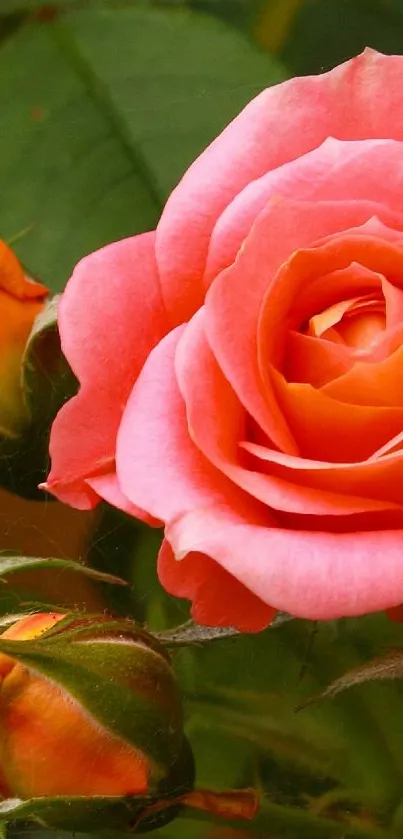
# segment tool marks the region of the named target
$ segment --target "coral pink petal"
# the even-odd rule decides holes
[[[363,54],[323,75],[293,79],[264,91],[252,101],[192,165],[168,201],[160,222],[157,235],[157,256],[166,303],[175,318],[188,319],[203,300],[202,280],[211,232],[217,219],[228,205],[246,185],[269,171],[314,149],[330,136],[345,140],[380,138],[403,140],[403,119],[401,115],[401,79],[403,60],[400,56],[385,56],[368,49]]]
[[[342,495],[359,496],[384,502],[384,509],[403,510],[401,487],[403,472],[403,453],[401,445],[401,434],[389,441],[390,451],[387,445],[375,452],[367,461],[347,463],[294,457],[250,441],[244,441],[239,444],[256,459],[255,468],[278,476],[302,487],[313,487],[320,491],[340,493]]]
[[[160,526],[161,522],[148,515],[145,511],[131,503],[123,494],[118,483],[116,474],[115,472],[91,478],[87,480],[87,484],[101,497],[110,504],[116,508],[121,510],[127,514],[143,521],[151,526]]]
[[[197,623],[207,626],[231,626],[242,632],[258,632],[270,625],[276,611],[265,603],[208,556],[196,553],[190,554],[180,562],[176,561],[169,543],[164,539],[158,558],[158,572],[161,583],[168,592],[178,597],[188,598],[192,601],[192,617]]]
[[[80,477],[77,481],[69,480],[68,482],[58,481],[53,483],[48,481],[39,484],[39,489],[43,490],[50,493],[63,503],[80,510],[89,510],[94,508],[100,501],[100,496],[91,488],[87,482]],[[113,462],[109,462],[112,469],[113,467]]]
[[[177,384],[174,366],[176,348],[184,327],[178,327],[163,339],[150,355],[133,390],[126,407],[117,440],[117,473],[120,486],[125,496],[136,506],[147,511],[154,518],[166,521],[196,507],[220,503],[225,499],[239,499],[244,494],[237,488],[206,459],[190,439],[184,403]],[[252,498],[249,505],[253,508]]]
[[[294,484],[290,473],[287,480],[276,475],[264,474],[245,467],[245,455],[239,444],[245,434],[245,414],[234,392],[220,370],[205,337],[204,326],[205,314],[203,309],[195,315],[186,328],[178,344],[176,355],[176,367],[178,383],[186,405],[189,433],[199,449],[215,466],[236,484],[256,499],[277,510],[308,515],[350,515],[360,512],[390,508],[390,504],[366,498],[353,497]],[[214,411],[206,410],[206,406],[214,406]]]
[[[247,518],[233,508],[195,510],[181,517],[168,526],[166,535],[178,560],[195,551],[207,554],[264,602],[277,609],[307,619],[331,619],[362,614],[400,605],[403,601],[403,575],[402,530],[341,533],[313,532],[306,530],[292,531],[266,525],[262,516],[258,519]]]
[[[380,210],[389,224],[402,226],[401,197],[403,186],[403,143],[391,140],[366,140],[345,142],[329,137],[319,148],[264,175],[259,179],[248,184],[233,200],[219,218],[212,232],[204,280],[205,286],[209,285],[214,276],[233,261],[243,241],[248,234],[257,216],[265,207],[270,200],[283,199],[318,201],[341,201],[354,200],[374,202],[374,214]]]
[[[53,425],[50,442],[52,466],[47,483],[47,489],[69,503],[76,504],[75,488],[87,477],[105,473],[108,462],[114,458],[116,435],[127,398],[149,352],[167,330],[166,314],[162,302],[154,251],[155,233],[148,233],[110,245],[83,259],[75,269],[60,303],[59,322],[62,347],[68,361],[80,383],[80,391],[60,411]],[[84,486],[81,493],[86,494]]]

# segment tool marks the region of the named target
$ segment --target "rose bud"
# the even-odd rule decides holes
[[[45,286],[27,277],[16,257],[6,244],[0,239],[0,433],[8,435],[15,433],[23,417],[23,400],[20,381],[21,362],[26,343],[35,318],[42,310],[47,292]]]
[[[0,783],[2,796],[24,799],[46,796],[169,796],[170,778],[176,792],[190,790],[193,782],[193,767],[190,749],[183,735],[181,702],[174,674],[167,654],[156,640],[129,622],[101,616],[68,619],[62,614],[40,613],[20,619],[2,634],[0,640]]]

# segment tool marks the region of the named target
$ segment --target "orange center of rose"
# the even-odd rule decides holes
[[[353,232],[331,238],[309,249],[296,252],[283,264],[270,284],[260,314],[258,337],[259,365],[262,382],[273,419],[273,433],[270,443],[280,450],[308,460],[350,463],[384,455],[391,440],[403,434],[403,298],[403,247],[400,235],[371,222],[375,235]]]
[[[373,345],[384,331],[386,327],[386,315],[385,300],[379,297],[373,297],[369,295],[358,298],[354,298],[331,306],[318,315],[314,315],[310,320],[305,334],[357,348],[366,349]]]

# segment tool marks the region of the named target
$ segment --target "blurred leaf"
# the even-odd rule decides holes
[[[111,240],[154,227],[166,197],[188,164],[241,108],[264,87],[282,78],[282,71],[272,59],[249,44],[242,36],[214,19],[178,10],[165,11],[142,7],[124,8],[67,13],[48,22],[33,21],[9,37],[0,52],[0,108],[7,117],[3,122],[0,140],[0,176],[2,187],[0,234],[6,239],[32,224],[32,231],[17,244],[20,259],[53,290],[61,290],[74,263],[87,252]]]
[[[387,655],[372,660],[359,667],[350,670],[334,681],[317,697],[309,700],[302,706],[304,707],[320,700],[330,699],[347,689],[368,682],[380,680],[391,680],[403,678],[403,650],[390,651]]]
[[[41,568],[67,570],[73,571],[78,574],[86,576],[94,580],[115,585],[126,585],[125,581],[120,578],[113,575],[102,573],[97,570],[70,560],[58,558],[50,558],[32,557],[13,555],[10,552],[0,555],[0,582],[4,582],[5,578],[16,573],[18,571],[35,570]]]
[[[112,584],[120,586],[126,584],[121,579],[112,575],[103,574],[96,570],[73,561],[62,559],[39,558],[7,554],[0,556],[0,616],[27,608],[33,610],[54,608],[58,606],[62,608],[71,597],[70,589],[73,588],[76,606],[85,605],[85,600],[88,596],[88,588],[81,586],[80,577],[92,581],[96,584]],[[72,574],[75,579],[75,585],[72,585]]]
[[[298,10],[294,17],[280,56],[292,73],[297,75],[323,72],[361,52],[367,45],[382,52],[402,54],[403,50],[403,5],[400,0],[341,0],[301,0]],[[279,6],[283,0],[278,0]]]
[[[257,42],[264,48],[273,53],[279,53],[286,41],[295,17],[304,0],[268,0],[264,0],[260,2],[256,20],[253,26],[253,33]]]
[[[241,633],[237,630],[230,627],[210,627],[197,624],[190,620],[184,624],[161,632],[154,633],[159,640],[164,646],[169,647],[187,646],[187,645],[208,643],[212,641],[217,641],[237,636]],[[279,612],[272,622],[269,628],[275,628],[290,620],[293,620],[292,616]]]
[[[126,801],[121,798],[100,797],[96,796],[91,799],[76,797],[64,797],[40,798],[24,801],[17,799],[7,799],[0,803],[0,820],[9,821],[29,821],[33,819],[39,819],[46,825],[61,826],[67,829],[80,829],[84,831],[107,826],[117,824],[124,830],[129,824],[134,815],[151,801],[150,796],[140,796],[132,802],[130,800]]]
[[[282,805],[306,807],[309,799],[325,810],[330,792],[338,801],[337,812],[341,814],[348,809],[347,800],[355,810],[358,797],[361,806],[379,809],[387,819],[400,799],[402,776],[403,727],[401,723],[401,695],[395,686],[384,685],[382,693],[364,684],[357,692],[340,695],[333,703],[322,703],[296,714],[296,709],[306,698],[319,693],[342,672],[362,663],[361,644],[365,638],[374,644],[384,623],[378,619],[360,630],[360,622],[353,634],[345,634],[343,624],[321,624],[312,648],[304,681],[300,683],[299,674],[305,657],[311,629],[301,621],[289,621],[274,631],[269,629],[257,636],[239,636],[216,644],[180,649],[175,653],[174,661],[188,710],[188,735],[195,754],[202,753],[211,784],[220,783],[214,773],[214,764],[208,761],[209,746],[216,749],[224,736],[219,772],[224,772],[222,762],[228,754],[228,774],[231,756],[229,743],[245,742],[245,757],[238,769],[238,782],[246,785],[255,783],[253,767],[275,802]]]
[[[20,11],[21,6],[17,3],[13,8],[5,9],[5,13],[2,14],[2,10],[0,10],[0,44],[23,24],[25,20],[25,15],[24,11]]]

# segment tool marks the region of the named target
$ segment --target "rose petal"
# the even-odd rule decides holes
[[[259,214],[273,198],[316,201],[341,201],[354,200],[374,202],[374,214],[380,211],[389,225],[402,227],[401,198],[403,183],[403,143],[390,140],[364,140],[347,142],[328,137],[322,145],[307,154],[266,173],[260,178],[248,184],[234,199],[223,212],[212,231],[204,280],[205,286],[209,286],[214,277],[234,260],[239,249]]]
[[[160,292],[159,279],[155,263],[154,247],[155,233],[148,233],[110,245],[81,260],[68,284],[60,305],[59,325],[63,350],[81,385],[79,393],[62,408],[53,424],[50,442],[52,465],[46,488],[62,500],[76,506],[94,506],[98,498],[85,482],[85,478],[110,471],[109,462],[114,460],[116,436],[123,410],[132,387],[149,352],[168,328]]]
[[[390,504],[366,498],[366,493],[360,498],[294,485],[291,472],[286,480],[275,475],[265,474],[246,468],[239,444],[245,434],[246,419],[245,414],[234,392],[220,370],[207,342],[204,331],[205,313],[203,309],[195,315],[187,326],[178,344],[175,361],[178,383],[186,405],[189,433],[199,449],[217,468],[248,493],[273,509],[308,515],[350,515],[360,512],[390,508]],[[214,406],[214,411],[206,410],[206,406]]]
[[[190,554],[180,562],[176,561],[169,543],[164,539],[158,558],[158,573],[160,581],[166,590],[175,596],[190,599],[193,603],[191,613],[193,618],[197,623],[208,626],[232,626],[242,632],[259,632],[270,624],[276,612],[209,557],[198,553]]]
[[[377,340],[377,347],[355,348],[346,345],[338,331],[332,328],[338,323],[338,319],[348,310],[350,302],[343,297],[352,289],[371,290],[371,297],[383,287],[384,279],[381,274],[376,274],[363,266],[353,263],[346,268],[332,272],[311,283],[309,298],[313,302],[316,296],[328,300],[338,296],[342,300],[332,305],[321,313],[311,318],[312,325],[303,333],[292,330],[287,335],[283,371],[287,381],[294,382],[308,383],[316,387],[320,387],[347,372],[357,360],[374,360],[374,353],[379,353]],[[295,319],[300,322],[309,318],[310,305],[304,299],[304,292],[301,299],[295,301],[298,315]],[[312,326],[319,330],[320,337],[316,337],[315,330]]]
[[[217,219],[232,200],[248,183],[269,171],[314,149],[330,136],[345,140],[369,138],[403,139],[403,120],[401,116],[401,86],[402,58],[398,56],[385,56],[367,49],[363,54],[323,75],[293,79],[264,91],[254,99],[192,165],[168,201],[158,228],[157,241],[157,255],[163,290],[169,295],[170,309],[174,317],[186,320],[202,302],[203,292],[202,279],[211,232]]]
[[[315,387],[320,387],[351,369],[354,362],[350,349],[345,345],[332,341],[316,338],[292,331],[288,334],[286,356],[284,363],[284,375],[287,381],[294,382],[308,383]]]
[[[402,509],[402,497],[401,488],[403,469],[403,453],[400,449],[384,455],[377,451],[367,461],[350,463],[332,462],[291,456],[251,441],[243,441],[239,445],[260,460],[260,464],[256,464],[256,468],[279,476],[286,480],[290,480],[304,487],[309,486],[322,490],[381,500],[388,502],[387,509]],[[397,446],[399,435],[395,438]],[[265,471],[263,463],[267,463]]]
[[[262,520],[244,516],[235,508],[222,508],[215,507],[195,510],[180,517],[167,527],[166,535],[178,560],[194,551],[203,553],[212,558],[264,602],[278,609],[306,619],[330,619],[363,614],[396,606],[403,602],[403,575],[402,530],[342,533],[310,532],[306,530],[293,531],[263,525]]]
[[[358,362],[347,372],[324,386],[321,392],[334,399],[354,405],[389,407],[403,407],[403,379],[402,375],[403,363],[403,347],[398,348],[389,358],[377,363]]]
[[[185,406],[177,384],[174,366],[176,348],[184,327],[177,328],[167,335],[151,353],[139,377],[126,406],[117,441],[117,469],[119,484],[125,496],[135,505],[146,511],[158,520],[167,521],[187,510],[232,498],[239,503],[249,504],[248,498],[223,475],[211,465],[191,441],[187,424]]]
[[[394,621],[399,622],[403,622],[403,604],[402,604],[395,607],[386,610],[387,612],[388,618]]]
[[[375,407],[343,402],[326,395],[326,387],[331,387],[331,383],[320,391],[308,384],[294,383],[287,383],[283,376],[273,369],[271,375],[280,408],[284,414],[303,458],[344,463],[364,461],[377,449],[397,433],[403,426],[403,407]]]
[[[387,278],[383,278],[382,283],[382,289],[386,304],[386,327],[388,331],[397,327],[401,327],[403,320],[403,290],[396,285]]]
[[[104,475],[88,479],[87,484],[103,499],[116,508],[121,510],[127,514],[143,521],[151,526],[161,526],[161,522],[148,515],[145,511],[131,503],[123,494],[118,483],[116,473],[112,472]]]

